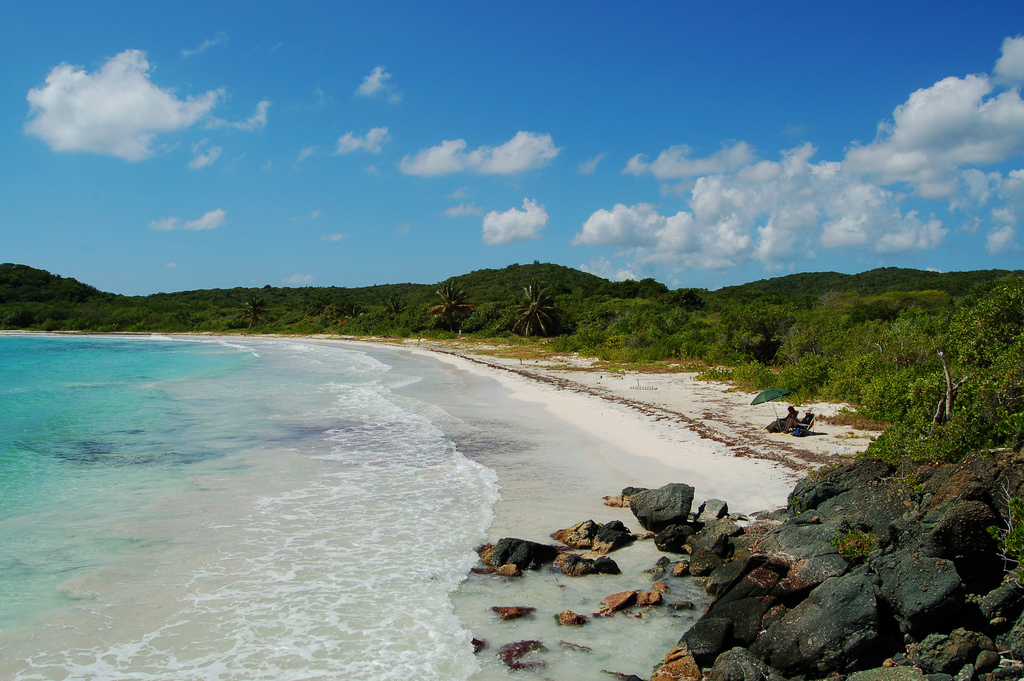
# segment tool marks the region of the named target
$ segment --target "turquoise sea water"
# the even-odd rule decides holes
[[[407,375],[359,350],[288,341],[93,337],[0,336],[0,679],[465,679],[477,669],[467,632],[453,613],[449,596],[475,559],[472,549],[485,534],[497,494],[494,473],[464,458],[437,424],[446,416],[424,402],[400,395],[402,387],[431,377]]]

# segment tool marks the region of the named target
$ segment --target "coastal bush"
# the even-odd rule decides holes
[[[839,529],[830,543],[844,559],[852,563],[863,563],[877,547],[877,538],[874,534],[854,528],[844,531]]]
[[[1000,528],[993,526],[987,528],[989,533],[997,542],[997,546],[1003,555],[1009,571],[1014,575],[1018,583],[1024,583],[1024,499],[1017,497],[1007,499],[1008,507],[1006,519],[1006,528]]]
[[[741,387],[749,391],[758,391],[773,387],[780,387],[778,376],[768,366],[755,362],[747,362],[738,365],[734,368],[731,374],[732,381]]]
[[[828,380],[833,361],[821,355],[805,354],[794,365],[784,366],[778,372],[777,382],[800,396],[809,398],[819,393]]]

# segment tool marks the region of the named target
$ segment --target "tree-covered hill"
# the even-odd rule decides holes
[[[962,296],[976,284],[988,282],[1013,274],[1021,274],[1021,271],[995,270],[983,270],[963,272],[940,272],[890,267],[876,269],[852,275],[833,272],[802,273],[751,282],[740,286],[723,288],[718,293],[728,295],[738,289],[753,289],[777,294],[784,297],[819,296],[830,292],[841,293],[853,293],[870,296],[894,292],[942,291],[952,296]]]
[[[94,287],[79,282],[72,278],[66,278],[24,265],[4,263],[0,265],[0,304],[9,303],[42,303],[51,301],[82,302],[94,298],[107,296]]]

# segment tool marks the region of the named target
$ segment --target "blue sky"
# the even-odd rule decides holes
[[[576,2],[456,3],[384,2],[41,2],[0,6],[0,261],[28,264],[124,294],[252,285],[364,285],[406,282],[430,283],[469,271],[537,260],[581,268],[612,279],[652,277],[669,285],[714,288],[798,271],[858,272],[882,266],[950,270],[1023,267],[1024,257],[1024,12],[1017,2],[806,3]]]

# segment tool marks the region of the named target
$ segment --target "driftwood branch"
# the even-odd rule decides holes
[[[941,425],[948,422],[951,418],[955,398],[959,390],[965,383],[968,379],[970,375],[965,375],[957,382],[953,384],[948,364],[943,351],[939,350],[938,354],[944,370],[946,387],[946,394],[940,399],[933,417],[933,425]]]

